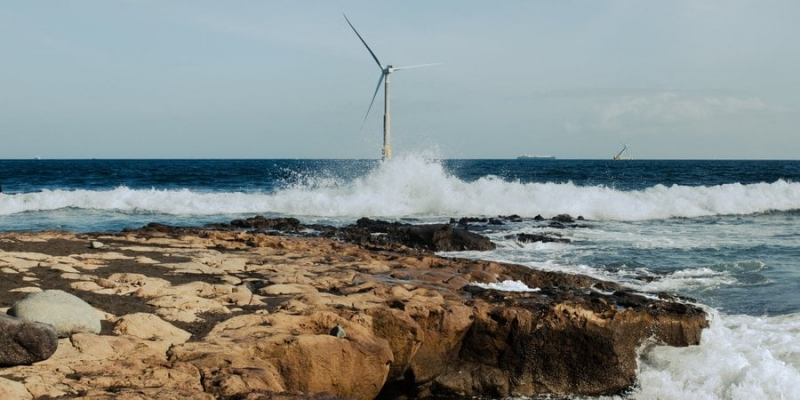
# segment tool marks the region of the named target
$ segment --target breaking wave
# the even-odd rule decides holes
[[[205,215],[259,213],[313,217],[350,218],[365,216],[392,218],[412,217],[443,218],[454,216],[487,216],[517,214],[524,216],[542,215],[546,217],[564,213],[596,220],[641,220],[763,213],[774,211],[800,210],[800,183],[779,180],[771,183],[741,184],[737,183],[714,186],[670,186],[658,185],[642,190],[625,191],[603,186],[581,186],[570,183],[525,183],[506,180],[497,176],[488,176],[472,181],[462,180],[447,172],[441,163],[416,156],[398,158],[377,167],[356,178],[310,177],[271,192],[206,192],[189,190],[147,189],[133,189],[123,186],[107,190],[44,190],[40,192],[0,195],[0,215],[71,208],[115,211],[129,213],[152,213],[174,215]]]

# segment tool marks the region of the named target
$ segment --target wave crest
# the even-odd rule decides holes
[[[549,216],[564,213],[596,220],[639,220],[763,213],[773,211],[790,211],[800,209],[800,184],[784,181],[743,185],[738,183],[715,186],[671,186],[657,185],[643,190],[625,191],[602,186],[578,186],[572,183],[524,183],[505,180],[496,176],[487,176],[470,182],[459,179],[445,170],[441,163],[416,156],[407,156],[383,163],[359,177],[347,179],[328,176],[307,177],[299,182],[268,193],[222,192],[206,192],[156,189],[136,190],[125,187],[102,191],[80,190],[45,190],[41,192],[0,196],[0,215],[67,208],[114,210],[126,212],[150,212],[174,215],[195,215],[261,213],[314,217],[353,218],[364,216],[391,218],[413,217],[424,218],[445,218],[453,216],[538,215]]]

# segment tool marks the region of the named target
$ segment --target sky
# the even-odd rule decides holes
[[[383,92],[379,93],[367,121],[363,121],[381,71],[344,19],[345,13],[383,64],[399,66],[433,63],[440,65],[399,71],[391,75],[392,144],[395,155],[425,152],[443,158],[512,158],[524,153],[583,159],[609,159],[627,143],[634,158],[679,159],[799,159],[800,148],[800,2],[763,0],[587,1],[335,1],[171,1],[123,0],[47,1],[33,0],[0,2],[0,159],[61,158],[380,158],[382,144]]]

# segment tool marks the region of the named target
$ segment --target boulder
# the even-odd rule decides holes
[[[58,336],[55,329],[49,325],[41,323],[22,320],[11,316],[0,314],[0,365],[4,366],[19,365],[25,365],[48,359],[56,350],[58,346]]]
[[[8,314],[25,320],[44,323],[52,325],[60,337],[67,337],[74,333],[82,332],[99,334],[101,330],[101,324],[98,312],[91,306],[80,298],[60,290],[46,290],[42,292],[30,294],[15,304],[8,310]]]
[[[428,250],[437,251],[456,251],[471,250],[486,251],[495,249],[496,245],[488,239],[482,236],[461,228],[454,228],[449,224],[431,224],[429,225],[416,225],[406,228],[406,232],[408,236],[409,240],[406,244],[410,247],[421,247]]]

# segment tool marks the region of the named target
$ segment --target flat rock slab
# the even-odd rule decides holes
[[[46,324],[22,320],[11,316],[0,314],[0,366],[26,365],[48,359],[56,350],[58,346],[58,337],[54,328]]]

